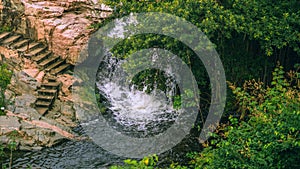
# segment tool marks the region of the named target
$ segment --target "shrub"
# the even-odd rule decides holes
[[[156,168],[156,164],[158,161],[158,156],[156,155],[151,155],[153,156],[148,156],[143,158],[143,159],[139,161],[130,159],[124,160],[125,165],[123,166],[112,166],[111,169],[152,169]]]
[[[265,87],[261,83],[254,81],[248,81],[246,85],[242,88],[231,86],[236,97],[243,114],[240,119],[232,117],[229,118],[230,124],[226,127],[219,129],[219,134],[214,136],[210,142],[210,146],[204,149],[204,151],[197,155],[195,159],[191,162],[194,168],[283,168],[300,168],[300,139],[299,135],[300,127],[300,85],[296,83],[292,83],[292,81],[299,81],[299,76],[292,76],[289,81],[285,78],[282,66],[277,66],[273,74],[272,87]],[[248,88],[252,85],[252,89]]]
[[[5,105],[5,94],[4,94],[7,87],[10,82],[11,76],[12,76],[12,72],[7,69],[7,65],[3,64],[1,65],[0,63],[0,107],[5,107],[6,103]],[[1,110],[0,109],[0,115],[4,113]]]
[[[0,29],[0,33],[5,32],[11,31],[12,30],[11,27],[7,26],[1,26]]]

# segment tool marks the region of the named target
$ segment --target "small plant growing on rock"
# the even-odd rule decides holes
[[[16,138],[19,134],[17,130],[13,130],[15,131],[10,132],[8,136],[9,136],[10,139],[7,145],[5,146],[0,143],[0,168],[6,169],[7,168],[11,169],[12,168],[13,158],[13,152],[17,149],[17,145]],[[6,161],[7,158],[9,158],[9,163],[4,165],[2,160]],[[9,151],[5,151],[6,150],[7,150]],[[9,152],[9,155],[8,153]]]
[[[12,30],[12,28],[8,26],[1,26],[0,29],[0,33],[4,32],[8,32]]]

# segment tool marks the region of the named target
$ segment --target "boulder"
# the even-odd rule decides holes
[[[17,144],[17,148],[21,150],[31,151],[32,150],[40,150],[45,147],[51,147],[66,140],[66,137],[56,132],[51,128],[47,128],[47,126],[52,125],[45,122],[41,123],[45,125],[44,127],[40,126],[36,126],[36,124],[32,121],[31,117],[24,119],[24,117],[20,118],[13,116],[0,116],[0,144],[2,144],[7,145],[10,141],[14,140]],[[10,133],[16,130],[17,132],[14,136],[10,136]]]

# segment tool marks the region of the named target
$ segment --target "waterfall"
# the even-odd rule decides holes
[[[124,70],[124,65],[126,65],[126,60],[117,58],[107,54],[103,61],[101,62],[97,76],[96,86],[102,97],[104,97],[107,103],[106,105],[109,113],[106,115],[106,119],[111,121],[111,125],[118,130],[122,132],[131,134],[138,133],[138,137],[144,137],[162,132],[175,121],[178,116],[179,111],[175,110],[173,106],[172,96],[176,95],[176,83],[174,79],[171,75],[171,70],[163,73],[166,79],[165,83],[166,87],[165,91],[159,90],[155,81],[153,85],[153,90],[149,91],[150,84],[143,83],[142,90],[139,90],[136,84],[135,84],[129,79],[123,78],[128,76]],[[153,59],[158,56],[153,55]]]

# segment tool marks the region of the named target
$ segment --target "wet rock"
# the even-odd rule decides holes
[[[43,148],[41,147],[51,147],[56,144],[60,143],[65,140],[66,140],[64,137],[58,134],[50,129],[40,128],[26,122],[21,122],[22,126],[21,127],[21,131],[24,132],[23,136],[24,137],[20,139],[20,147],[18,147],[22,150],[39,150]]]
[[[43,147],[39,146],[25,145],[20,145],[19,148],[19,150],[26,151],[39,151],[43,149]]]
[[[30,147],[34,145],[35,144],[35,140],[31,139],[29,140],[25,140],[20,143],[20,145],[25,147]],[[28,149],[30,148],[26,148]]]
[[[37,143],[41,145],[47,145],[50,139],[43,133],[41,133],[43,132],[38,130],[36,133],[36,134],[33,139],[36,140]]]

